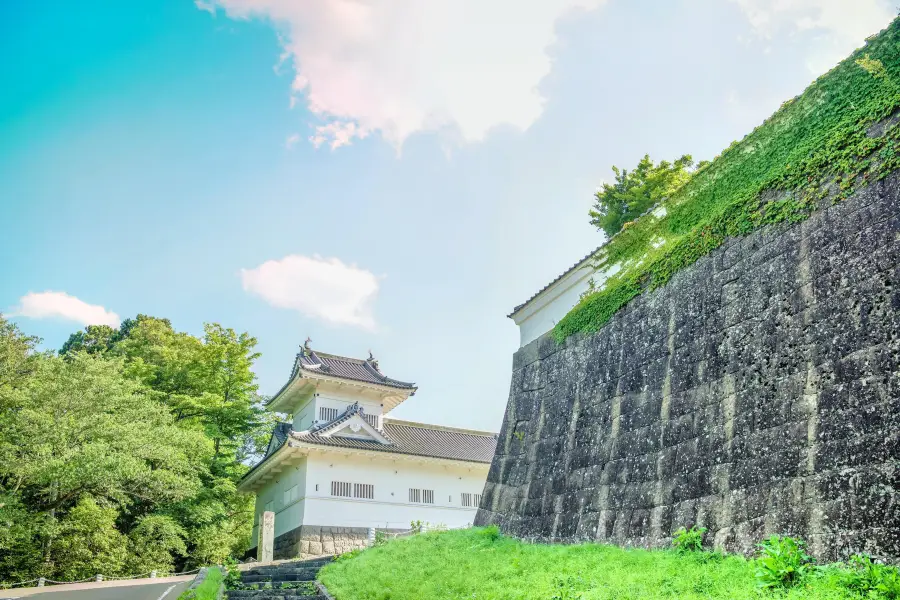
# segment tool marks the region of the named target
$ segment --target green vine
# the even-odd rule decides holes
[[[900,127],[896,123],[885,131],[874,131],[872,126],[892,116],[900,109],[900,17],[836,67],[812,83],[801,95],[784,103],[780,109],[741,141],[733,143],[662,204],[661,209],[645,215],[610,240],[596,256],[595,268],[611,273],[608,279],[589,293],[555,326],[554,334],[559,343],[575,333],[596,331],[633,298],[645,291],[665,285],[675,273],[722,245],[727,237],[742,236],[769,224],[801,222],[826,201],[839,202],[863,186],[879,180],[900,168]]]

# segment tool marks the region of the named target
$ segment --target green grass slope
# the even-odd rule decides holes
[[[577,332],[597,331],[626,303],[645,290],[663,286],[675,273],[721,245],[728,236],[740,236],[769,224],[801,221],[823,203],[840,201],[861,186],[880,179],[900,167],[900,125],[885,129],[874,125],[893,115],[900,107],[900,19],[896,19],[887,29],[867,40],[866,45],[808,87],[800,96],[783,104],[776,113],[742,140],[733,144],[699,172],[686,185],[661,204],[664,209],[647,214],[612,238],[595,258],[597,269],[614,273],[601,288],[586,297],[554,328],[558,342]]]
[[[490,536],[490,530],[470,529],[438,533],[430,533],[393,541],[328,565],[320,573],[319,578],[337,600],[569,600],[724,599],[735,600],[755,598],[814,599],[824,600],[858,598],[827,577],[820,577],[787,591],[762,591],[756,586],[753,564],[742,557],[703,553],[679,555],[671,551],[649,551],[594,544],[572,545],[526,544],[511,538]]]
[[[206,577],[198,587],[192,590],[187,590],[178,597],[178,600],[216,600],[218,596],[218,591],[222,584],[224,576],[221,570],[217,567],[210,567]]]

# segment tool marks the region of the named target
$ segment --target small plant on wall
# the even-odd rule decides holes
[[[708,528],[693,526],[689,529],[682,527],[675,532],[672,542],[673,546],[677,553],[684,554],[694,552],[699,552],[703,550],[703,537]]]
[[[788,536],[782,537],[774,535],[759,544],[760,556],[757,560],[756,578],[760,587],[768,589],[793,587],[812,570],[811,557],[805,553],[805,544],[800,540]]]

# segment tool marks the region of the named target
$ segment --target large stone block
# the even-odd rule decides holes
[[[826,560],[843,558],[855,550],[900,559],[900,336],[900,175],[896,174],[839,203],[819,210],[801,224],[783,224],[725,242],[721,248],[679,273],[664,287],[637,297],[597,333],[576,335],[557,345],[550,333],[521,348],[514,357],[509,402],[476,524],[499,524],[508,534],[553,541],[595,540],[651,547],[666,546],[674,529],[696,525],[708,526],[707,542],[723,549],[750,553],[763,536],[781,532],[805,538],[816,555]]]

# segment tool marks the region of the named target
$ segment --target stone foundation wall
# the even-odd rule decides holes
[[[772,227],[732,241],[675,276],[667,286],[636,298],[597,333],[573,336],[560,346],[548,335],[520,349],[514,357],[510,397],[476,524],[498,524],[509,535],[555,541],[595,540],[648,547],[667,546],[675,528],[696,525],[708,527],[707,542],[730,551],[749,553],[760,539],[776,532],[806,539],[814,555],[834,560],[859,551],[900,559],[900,213],[900,182],[896,175],[816,213],[799,225]]]
[[[303,525],[280,535],[275,538],[274,549],[274,559],[299,558],[303,559],[323,555],[335,555],[366,547],[368,542],[368,528]],[[379,528],[378,531],[394,532],[401,530],[383,529]]]

